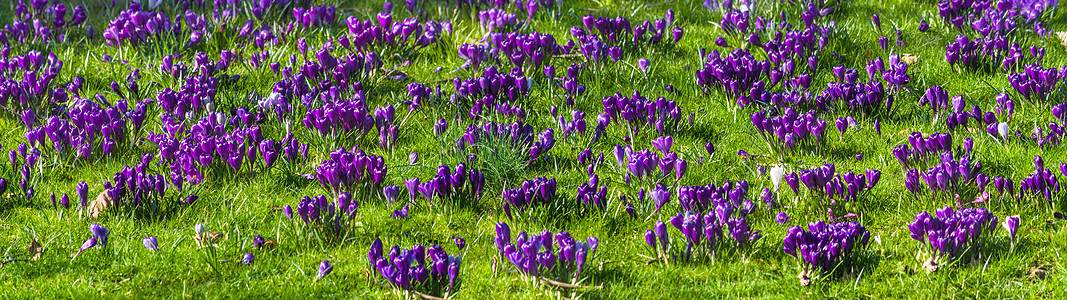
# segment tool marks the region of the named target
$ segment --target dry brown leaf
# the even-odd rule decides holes
[[[1061,32],[1056,32],[1056,34],[1059,38],[1061,41],[1061,45],[1067,46],[1067,31],[1059,31]]]
[[[202,235],[194,235],[195,239],[202,244],[212,242],[210,243],[216,242],[220,239],[226,235],[222,232],[209,232]]]
[[[276,241],[272,240],[269,240],[264,243],[263,247],[269,249],[276,247],[278,243]]]
[[[38,261],[41,257],[43,254],[43,248],[41,244],[35,239],[33,240],[32,240],[28,248],[28,251],[30,256],[30,260],[34,261]]]
[[[1028,280],[1032,281],[1037,280],[1044,280],[1046,276],[1046,271],[1044,267],[1036,267],[1030,269],[1030,273],[1028,277]]]
[[[97,218],[110,207],[114,204],[113,200],[105,191],[101,191],[98,195],[89,205],[88,212],[90,218]]]
[[[917,56],[913,54],[909,54],[905,53],[906,54],[901,54],[901,61],[905,62],[906,64],[911,65],[917,62],[918,57]]]

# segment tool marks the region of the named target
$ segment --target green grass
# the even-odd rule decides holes
[[[843,2],[837,11],[819,22],[835,21],[838,28],[823,54],[811,90],[820,92],[832,76],[828,69],[839,64],[860,70],[871,59],[890,55],[879,47],[870,14],[879,13],[886,36],[893,40],[895,28],[903,30],[908,44],[891,52],[916,54],[919,60],[909,67],[910,89],[898,95],[892,112],[881,118],[882,135],[875,134],[872,120],[860,118],[860,132],[850,130],[843,138],[828,128],[829,151],[823,155],[797,155],[785,159],[789,171],[835,162],[838,172],[878,169],[884,173],[856,219],[871,231],[872,243],[858,265],[844,276],[801,287],[796,280],[798,265],[780,247],[787,227],[773,223],[776,212],[757,208],[752,226],[764,233],[745,262],[740,255],[719,256],[714,262],[672,265],[646,264],[648,252],[642,235],[657,219],[630,219],[613,195],[605,212],[509,222],[501,210],[500,191],[537,176],[557,177],[561,199],[572,202],[577,186],[589,178],[575,160],[586,144],[561,141],[539,162],[525,167],[521,155],[493,143],[475,146],[498,150],[499,156],[482,158],[488,191],[479,204],[446,211],[426,205],[413,206],[409,221],[389,218],[396,205],[362,202],[356,228],[339,244],[320,243],[274,208],[297,203],[301,197],[328,193],[316,183],[295,175],[314,171],[314,165],[328,156],[329,147],[312,148],[312,163],[289,174],[277,168],[250,176],[211,176],[198,187],[199,201],[154,220],[111,214],[89,221],[79,209],[52,209],[48,194],[74,193],[76,183],[85,180],[94,196],[117,170],[140,161],[140,154],[157,150],[143,143],[117,156],[46,167],[38,176],[37,197],[29,203],[7,195],[0,203],[0,231],[6,258],[25,258],[26,245],[36,237],[46,252],[39,261],[8,263],[0,271],[1,297],[103,298],[396,298],[365,259],[370,243],[380,237],[388,246],[441,245],[454,252],[449,236],[465,237],[469,246],[463,253],[463,285],[455,298],[476,299],[581,297],[595,299],[764,298],[1060,298],[1067,292],[1063,277],[1064,221],[1053,218],[1051,210],[1029,202],[988,205],[999,218],[1018,214],[1023,218],[1017,243],[1012,250],[1003,230],[993,237],[992,254],[976,265],[961,263],[928,275],[921,271],[918,243],[910,238],[907,226],[915,214],[951,204],[916,200],[903,188],[903,171],[889,149],[907,143],[906,132],[952,132],[958,144],[966,137],[975,138],[975,156],[990,176],[1009,176],[1016,180],[1032,172],[1032,157],[1040,154],[1051,168],[1067,159],[1063,148],[999,142],[982,131],[947,130],[942,117],[917,104],[926,88],[937,84],[988,111],[995,105],[994,94],[1010,93],[1017,106],[1012,129],[1027,132],[1030,125],[1051,122],[1050,104],[1029,104],[1009,86],[1005,72],[975,72],[949,66],[944,59],[945,46],[958,34],[939,19],[935,1],[860,1]],[[563,44],[571,26],[581,26],[581,15],[625,16],[634,21],[659,18],[670,8],[687,32],[679,45],[625,51],[622,61],[589,66],[580,77],[588,92],[574,100],[577,108],[586,112],[591,131],[602,108],[600,99],[617,92],[675,99],[685,114],[696,113],[692,124],[674,133],[674,150],[691,163],[682,184],[691,185],[749,180],[753,200],[771,181],[755,171],[773,160],[742,161],[736,151],[774,156],[747,119],[753,108],[738,109],[721,92],[702,93],[693,72],[701,67],[698,48],[715,49],[720,13],[709,11],[693,0],[646,3],[638,1],[564,1],[563,11],[535,16],[531,29],[552,34]],[[578,239],[596,235],[602,243],[583,284],[603,285],[603,289],[569,295],[526,283],[506,261],[496,261],[493,223],[506,220],[514,231],[567,230]],[[65,64],[57,83],[81,76],[87,81],[82,95],[103,94],[110,100],[119,99],[109,88],[111,80],[121,82],[132,69],[142,69],[141,91],[149,97],[166,87],[179,87],[159,74],[160,51],[144,48],[114,48],[103,44],[100,33],[119,9],[89,4],[90,21],[98,37],[86,42],[83,29],[75,29],[65,44],[14,44],[13,55],[35,50],[55,53]],[[462,64],[455,47],[482,37],[476,14],[426,5],[432,19],[454,21],[455,33],[411,58],[410,65],[402,66],[403,59],[385,58],[385,66],[408,73],[408,82],[375,77],[362,83],[370,106],[398,105],[398,120],[407,112],[399,103],[410,99],[404,87],[410,80],[451,90],[451,78],[477,76],[476,72],[455,69]],[[452,122],[446,138],[435,139],[431,128],[435,120],[467,112],[441,102],[411,116],[401,131],[396,149],[378,151],[374,135],[358,141],[339,141],[385,157],[390,167],[388,183],[403,186],[403,178],[432,176],[439,164],[453,165],[466,157],[452,152],[452,139],[461,136],[464,126]],[[276,76],[268,69],[236,64],[226,74],[242,76],[237,84],[220,86],[217,100],[220,110],[253,105],[248,95],[268,95]],[[547,112],[556,104],[565,115],[564,98],[539,75],[525,107],[536,132],[555,124]],[[272,61],[288,66],[288,55],[297,53],[295,38],[304,36],[313,48],[347,30],[343,25],[293,33],[285,43],[269,47]],[[1054,36],[1043,39],[1026,30],[1015,35],[1021,45],[1046,47],[1045,68],[1067,65],[1067,51]],[[254,49],[222,38],[184,50],[182,60],[191,65],[192,55],[201,50],[216,59],[223,48],[248,58]],[[109,248],[90,250],[71,260],[94,221],[112,229]],[[193,240],[193,226],[199,222],[226,234],[214,259]],[[19,118],[6,113],[0,120],[0,140],[6,150],[26,140]],[[371,19],[381,6],[377,1],[328,1],[337,5],[340,21],[350,15]],[[615,124],[591,149],[604,152],[607,166],[612,164],[611,147],[624,142],[624,127]],[[757,7],[766,17],[785,9],[793,23],[799,23],[798,7],[767,0]],[[626,189],[620,176],[604,166],[598,173],[610,196]],[[1061,31],[1067,24],[1057,8],[1043,19],[1050,31]],[[825,214],[806,215],[799,208],[790,210],[791,226],[825,218]],[[252,237],[257,234],[279,242],[273,249],[253,250]],[[333,274],[314,282],[318,264],[326,258],[336,267]],[[632,139],[635,149],[651,148],[652,133],[647,130]],[[161,251],[152,254],[139,243],[148,234],[158,237]],[[266,137],[280,139],[284,128],[276,121],[263,125]],[[1031,267],[1044,266],[1050,275],[1043,280],[1028,280]],[[239,261],[244,252],[254,252],[257,262],[250,267],[220,260]],[[707,141],[715,143],[718,153],[697,164]],[[582,58],[555,58],[558,74]],[[645,56],[653,62],[647,76],[637,70],[636,61]],[[160,130],[157,112],[150,113],[144,130]],[[920,19],[927,19],[933,29],[923,34],[916,29]],[[12,8],[0,8],[0,21],[10,24]],[[420,164],[408,167],[408,153],[419,152]],[[792,192],[782,192],[782,204],[794,206]],[[819,116],[830,122],[849,113],[839,112]],[[270,22],[288,22],[293,17],[284,12]],[[396,3],[395,14],[407,17],[403,3]],[[663,86],[672,84],[680,93],[669,95]],[[103,55],[115,56],[113,63],[100,62]],[[739,37],[729,37],[732,46],[740,44]],[[833,61],[830,51],[844,56]],[[294,130],[307,132],[297,123]]]

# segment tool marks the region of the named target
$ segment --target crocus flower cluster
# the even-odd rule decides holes
[[[470,205],[479,202],[485,190],[485,175],[475,168],[468,169],[464,163],[458,163],[454,170],[446,164],[438,167],[437,172],[432,178],[420,183],[420,178],[407,179],[405,183],[410,196],[411,203],[415,203],[416,196],[421,194],[430,204],[437,204],[435,197],[439,199],[441,203],[450,206]]]
[[[304,196],[297,205],[297,213],[305,225],[316,230],[321,234],[327,234],[340,235],[352,222],[358,212],[359,201],[353,198],[353,196],[347,192],[339,192],[336,197],[336,201],[331,202],[327,196],[319,195],[312,197]]]
[[[1042,149],[1047,149],[1051,147],[1059,146],[1067,134],[1067,130],[1055,122],[1050,122],[1047,127],[1043,127],[1035,125],[1032,131],[1029,135],[1024,135],[1020,132],[1016,132],[1015,135],[1022,141],[1035,144]],[[997,127],[999,132],[999,123]],[[992,135],[995,133],[991,132],[989,133]],[[1008,123],[1001,123],[1006,125]]]
[[[646,128],[653,129],[661,135],[672,134],[679,129],[679,124],[683,117],[680,106],[673,100],[660,97],[653,101],[642,96],[636,89],[631,97],[626,97],[618,92],[611,96],[605,97],[602,101],[605,115],[611,123],[617,123],[628,126],[626,131],[634,135],[641,132]]]
[[[727,200],[717,196],[711,196],[715,210],[703,214],[699,212],[683,211],[668,219],[670,224],[681,232],[685,243],[685,249],[677,249],[673,247],[669,235],[663,222],[657,222],[654,229],[646,231],[646,242],[657,256],[661,256],[667,264],[672,260],[679,259],[687,261],[692,260],[694,251],[703,253],[713,258],[719,253],[728,253],[747,250],[751,244],[762,237],[760,230],[753,230],[748,221],[748,217],[755,209],[754,203],[746,199],[742,205],[740,200],[744,195],[731,197],[739,201]]]
[[[947,152],[952,153],[954,149],[952,135],[948,133],[932,133],[925,138],[920,132],[913,132],[908,137],[908,144],[895,147],[892,149],[893,154],[904,167],[913,166],[917,167],[935,163],[937,159],[940,159],[941,154]],[[970,155],[973,150],[973,140],[969,138],[965,138],[964,145],[963,154]]]
[[[603,136],[610,121],[606,114],[601,114],[597,119],[597,123],[592,131],[587,130],[588,124],[585,119],[585,112],[578,110],[573,110],[570,115],[571,119],[569,122],[563,114],[557,114],[553,116],[558,118],[558,125],[562,136],[560,140],[565,142],[573,138],[583,143],[595,143]],[[555,110],[550,108],[550,113]]]
[[[967,208],[957,210],[950,206],[937,210],[935,217],[925,211],[916,214],[915,219],[909,226],[912,238],[920,242],[925,250],[929,252],[923,266],[929,273],[938,270],[940,265],[949,262],[966,257],[980,257],[982,253],[981,249],[987,238],[992,235],[998,224],[997,217],[984,208]]]
[[[308,145],[301,143],[289,134],[279,144],[274,140],[264,138],[258,125],[247,126],[253,123],[253,116],[241,107],[234,112],[233,118],[218,112],[208,114],[192,126],[175,120],[168,115],[161,115],[163,133],[150,132],[146,138],[158,147],[160,162],[170,166],[172,180],[184,180],[196,185],[205,179],[204,172],[209,171],[218,174],[237,174],[243,171],[251,173],[270,169],[280,156],[289,168],[307,160]]]
[[[442,22],[426,21],[422,24],[415,18],[394,21],[391,9],[377,13],[376,20],[360,20],[354,16],[349,16],[346,21],[350,38],[346,38],[352,46],[350,50],[360,52],[377,52],[381,50],[385,50],[384,54],[398,54],[405,57],[421,49],[436,44],[445,34],[452,35],[452,23]],[[342,46],[348,48],[349,46],[342,42]]]
[[[490,32],[512,32],[523,26],[526,20],[521,20],[516,14],[510,13],[505,10],[497,8],[490,8],[490,9],[478,12],[478,18],[483,28]]]
[[[183,15],[172,18],[161,12],[143,10],[140,4],[132,2],[128,9],[122,11],[115,18],[111,19],[107,27],[101,34],[107,45],[115,47],[126,45],[136,46],[151,41],[175,38],[184,31],[188,33],[187,46],[195,45],[210,38],[210,34],[214,29],[208,30],[208,21],[203,17],[190,10]],[[186,28],[182,28],[183,20]]]
[[[350,151],[341,147],[330,153],[330,158],[319,164],[315,170],[315,177],[324,188],[336,195],[342,192],[349,192],[359,197],[365,198],[378,192],[386,179],[388,168],[383,157],[367,154],[355,146]]]
[[[1054,206],[1053,201],[1053,195],[1058,194],[1060,190],[1058,179],[1052,170],[1045,167],[1042,156],[1035,156],[1033,161],[1034,165],[1034,171],[1019,181],[1019,198],[1023,198],[1030,196],[1037,198],[1043,198],[1049,206]],[[1061,174],[1067,174],[1062,172],[1067,170],[1067,164],[1061,163]]]
[[[835,174],[835,164],[826,163],[821,167],[810,169],[801,170],[799,174],[795,173],[783,176],[787,183],[797,194],[797,180],[805,186],[812,195],[828,198],[832,206],[839,199],[846,201],[859,201],[860,197],[870,192],[880,180],[881,171],[868,168],[865,173],[856,174],[852,171],[842,174]]]
[[[809,285],[815,272],[824,276],[829,275],[835,270],[844,270],[852,264],[866,247],[871,233],[857,222],[843,222],[827,224],[822,221],[808,224],[808,231],[799,226],[790,227],[783,242],[783,251],[796,258],[801,266],[801,271],[798,277],[802,286]]]
[[[420,244],[416,244],[410,249],[402,249],[397,246],[393,246],[386,257],[381,239],[379,238],[372,244],[368,253],[368,260],[383,278],[395,289],[406,291],[416,291],[423,294],[446,298],[460,287],[460,273],[462,258],[457,256],[450,255],[440,246],[426,247]]]
[[[532,79],[525,76],[521,68],[516,67],[511,69],[510,73],[500,73],[495,66],[489,66],[484,69],[482,76],[471,78],[463,78],[457,77],[453,79],[453,84],[457,97],[464,98],[468,101],[473,102],[488,96],[494,97],[497,101],[519,101],[528,97],[531,90]]]
[[[4,46],[0,53],[0,96],[0,106],[4,106],[16,113],[28,110],[44,115],[44,107],[52,103],[61,103],[68,100],[68,91],[76,93],[80,90],[84,83],[83,79],[77,79],[66,86],[68,89],[57,87],[56,79],[60,74],[64,63],[53,53],[45,54],[34,49],[23,55],[10,56],[10,47]]]
[[[87,239],[79,249],[73,256],[72,260],[82,253],[84,251],[92,248],[99,245],[103,248],[107,248],[108,238],[111,232],[106,228],[97,223],[92,223],[90,226],[90,231],[94,237]]]
[[[639,182],[653,184],[665,181],[672,182],[680,181],[687,170],[687,163],[684,159],[678,158],[678,153],[670,151],[670,146],[673,142],[669,136],[658,139],[660,155],[651,149],[635,151],[629,146],[616,145],[613,151],[614,156],[626,183],[631,183],[631,176],[636,177]]]
[[[7,169],[11,172],[12,179],[17,174],[20,178],[18,184],[19,188],[14,196],[19,197],[23,200],[29,201],[35,196],[35,186],[38,180],[38,164],[41,157],[41,152],[36,148],[30,148],[24,143],[18,146],[17,149],[13,149],[8,151],[10,163],[10,168]],[[0,192],[6,192],[9,184],[5,178],[0,178]]]
[[[962,205],[962,200],[969,199],[978,193],[985,192],[986,185],[990,182],[990,178],[983,173],[981,163],[971,159],[974,142],[971,138],[965,139],[961,148],[953,148],[952,135],[947,133],[934,133],[925,138],[921,133],[912,133],[909,137],[910,147],[903,145],[898,146],[893,149],[893,154],[905,168],[912,168],[905,172],[905,186],[910,192],[918,194],[923,192],[922,185],[926,184],[934,198],[944,197],[950,200],[955,199],[958,205]]]
[[[697,71],[697,84],[707,89],[722,89],[730,99],[738,99],[739,105],[747,104],[748,100],[741,100],[747,97],[748,93],[764,74],[764,70],[771,69],[772,62],[767,60],[761,61],[755,59],[747,49],[735,49],[724,57],[715,49],[704,58],[705,62],[703,67]]]
[[[1008,74],[1008,80],[1012,87],[1027,100],[1031,102],[1041,102],[1048,101],[1050,96],[1056,91],[1057,84],[1066,72],[1067,68],[1060,69],[1054,68],[1050,68],[1046,69],[1036,64],[1031,64],[1026,66],[1022,73],[1014,73]]]
[[[582,272],[591,260],[595,258],[596,250],[600,241],[594,237],[590,237],[584,242],[573,238],[569,232],[563,231],[556,233],[546,230],[538,234],[529,234],[524,231],[519,233],[512,243],[510,226],[503,222],[498,222],[496,226],[496,235],[494,240],[501,258],[511,262],[520,273],[526,276],[553,279],[563,282],[578,282]],[[559,247],[557,252],[555,245]]]
[[[118,101],[116,106],[102,106],[98,103],[88,99],[75,97],[71,108],[64,115],[49,117],[41,126],[33,128],[27,131],[27,140],[29,144],[46,149],[51,148],[58,157],[75,157],[85,159],[91,158],[92,153],[98,153],[102,156],[108,156],[120,147],[124,147],[139,133],[147,115],[148,101],[140,101],[134,109],[129,108],[126,101],[122,100]],[[25,110],[24,117],[28,114],[29,125],[33,125],[32,110]],[[107,100],[98,93],[96,99],[106,105]],[[45,136],[51,141],[51,147],[44,147],[46,143]]]
[[[490,58],[494,60],[506,61],[519,68],[527,67],[534,70],[542,69],[553,56],[568,53],[570,49],[560,45],[552,35],[535,32],[527,34],[511,32],[507,33],[493,33],[489,34],[487,53],[493,57],[478,56],[479,51],[484,51],[473,45],[464,45],[460,47],[461,55],[467,59],[466,65],[478,66],[481,62],[476,60],[484,60]]]
[[[885,72],[881,58],[877,58],[867,65],[868,82],[862,82],[858,80],[859,76],[855,69],[845,69],[841,66],[834,67],[832,70],[837,81],[828,82],[826,89],[815,98],[813,107],[821,111],[826,111],[830,107],[848,108],[849,111],[863,113],[867,115],[873,115],[890,111],[892,107],[892,101],[886,98],[884,85],[873,77],[880,73],[884,78],[888,76],[887,83],[891,80],[901,80],[894,83],[902,85],[907,83],[906,64],[902,67],[898,67],[895,71]],[[897,71],[901,73],[892,74]]]
[[[303,28],[318,27],[323,27],[335,23],[336,15],[336,8],[331,5],[323,5],[319,6],[312,6],[307,8],[301,7],[293,7],[292,14],[297,24]]]
[[[512,209],[522,212],[538,207],[558,207],[564,204],[557,201],[557,187],[555,178],[538,177],[530,180],[524,180],[521,186],[517,188],[503,190],[502,197],[505,201],[503,207],[509,218],[513,217],[511,213]]]
[[[779,115],[774,115],[764,111],[759,111],[752,114],[750,120],[756,127],[759,134],[771,147],[775,151],[782,156],[795,153],[800,150],[814,152],[824,148],[827,142],[825,136],[827,122],[817,117],[813,111],[798,114],[794,108],[787,108]]]
[[[191,204],[199,197],[191,194],[184,198],[174,193],[167,194],[168,185],[180,188],[180,181],[169,184],[166,176],[159,174],[150,174],[151,163],[153,154],[145,154],[139,163],[134,167],[125,166],[121,171],[115,173],[111,181],[105,182],[103,186],[107,195],[118,209],[131,211],[148,213],[154,215],[160,213],[160,211],[172,208],[174,204]]]
[[[754,204],[747,200],[748,186],[748,181],[735,182],[727,181],[720,186],[712,184],[693,186],[683,186],[679,187],[677,196],[682,210],[686,212],[699,213],[708,212],[728,202],[734,207],[752,207]]]
[[[73,8],[70,18],[67,18],[68,9],[66,5],[54,1],[50,6],[47,1],[31,0],[28,8],[24,0],[19,0],[15,5],[13,24],[5,25],[4,30],[0,32],[0,44],[9,45],[13,42],[24,44],[35,42],[47,42],[51,41],[64,42],[70,28],[80,26],[88,17],[86,7],[78,5]]]
[[[388,105],[374,109],[372,113],[365,104],[362,91],[356,91],[356,97],[350,100],[334,99],[325,103],[320,107],[308,109],[303,120],[304,126],[309,129],[313,129],[322,136],[333,137],[358,138],[368,134],[375,128],[379,134],[379,144],[382,149],[389,149],[394,145],[398,136],[398,127],[395,123],[396,114],[393,105]]]
[[[602,185],[600,184],[598,175],[592,173],[588,182],[579,185],[577,192],[577,202],[582,204],[585,207],[596,208],[602,210],[606,208],[607,202],[607,184]]]

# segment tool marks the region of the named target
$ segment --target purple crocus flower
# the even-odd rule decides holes
[[[637,63],[639,68],[642,72],[643,73],[647,74],[647,71],[650,65],[650,60],[646,58],[640,58]]]
[[[315,278],[315,282],[321,279],[329,274],[333,271],[334,267],[330,264],[328,260],[323,260],[320,264],[317,275]]]
[[[145,248],[151,251],[156,252],[159,250],[157,238],[153,236],[150,236],[143,239],[143,244]]]
[[[1020,224],[1020,219],[1019,215],[1013,215],[1015,216],[1010,216],[1006,218],[1002,224],[1002,225],[1008,232],[1010,238],[1014,244],[1017,230]]]
[[[102,226],[97,223],[92,223],[90,226],[90,230],[95,238],[99,242],[102,247],[106,247],[108,238],[110,231],[106,228]]]
[[[784,225],[787,223],[789,223],[790,219],[786,212],[783,211],[778,213],[775,219],[776,223],[780,225]]]
[[[87,207],[88,205],[88,187],[85,181],[82,181],[76,185],[76,191],[81,207]]]
[[[261,235],[257,234],[253,239],[253,246],[258,249],[262,249],[266,242],[265,237],[264,239]]]
[[[244,255],[241,263],[245,265],[251,265],[254,261],[255,258],[253,254],[251,253],[245,253]]]

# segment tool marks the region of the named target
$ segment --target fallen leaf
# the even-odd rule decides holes
[[[274,248],[278,244],[276,241],[272,240],[269,240],[265,242],[263,246],[268,249]]]
[[[194,235],[194,237],[198,242],[202,243],[213,243],[224,237],[226,235],[222,232],[210,232],[200,235]]]
[[[30,260],[34,261],[38,261],[41,257],[43,254],[43,248],[41,244],[35,239],[33,240],[32,240],[28,248],[28,251],[30,256]]]
[[[88,213],[90,218],[97,218],[110,207],[114,204],[113,199],[107,194],[106,190],[100,192],[96,198],[89,204]]]
[[[901,54],[901,61],[905,62],[906,64],[911,65],[917,62],[918,57],[916,55],[912,54],[908,54],[904,53],[906,54]]]
[[[1046,269],[1043,267],[1032,267],[1029,273],[1028,280],[1032,281],[1037,280],[1044,280],[1046,275]]]
[[[1059,37],[1061,41],[1061,45],[1067,46],[1067,31],[1059,31],[1061,32],[1056,32],[1056,35]]]

